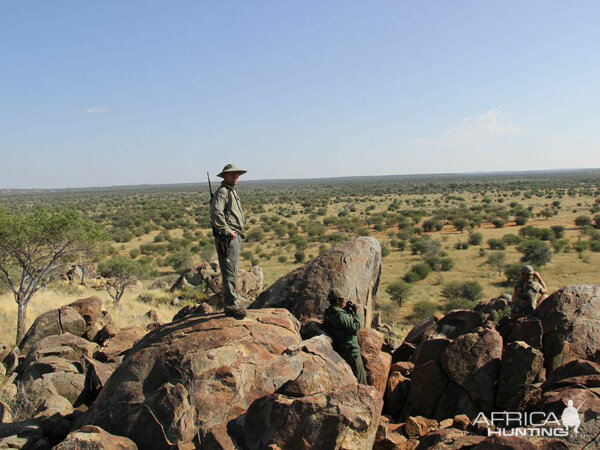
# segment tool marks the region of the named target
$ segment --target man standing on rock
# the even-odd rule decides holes
[[[224,310],[226,316],[241,318],[246,317],[246,309],[238,292],[236,286],[241,246],[241,240],[244,236],[245,219],[240,200],[236,190],[236,186],[241,175],[248,171],[239,168],[232,164],[227,164],[217,176],[223,178],[221,185],[216,191],[211,201],[211,219],[223,285],[222,291],[225,305]]]
[[[331,336],[333,340],[333,347],[336,351],[350,366],[359,383],[362,384],[367,384],[367,376],[364,368],[357,336],[361,326],[360,318],[356,312],[356,307],[351,303],[346,304],[346,299],[349,297],[345,291],[339,288],[334,288],[330,295],[330,305],[325,312],[324,317],[324,326],[326,330]]]
[[[514,293],[512,297],[511,317],[525,317],[531,315],[539,304],[546,298],[547,288],[541,276],[530,265],[526,265],[521,268],[521,278],[515,284]]]

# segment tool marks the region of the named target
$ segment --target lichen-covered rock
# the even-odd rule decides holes
[[[521,341],[512,342],[505,346],[499,375],[496,399],[496,405],[503,410],[512,411],[522,411],[525,407],[526,393],[533,383],[543,382],[545,375],[545,371],[543,365],[543,354],[538,350]]]
[[[543,339],[543,347],[546,367],[552,370],[569,362],[576,359],[586,359],[596,362],[600,362],[600,285],[578,285],[564,287],[551,295],[537,308],[536,314],[541,320],[544,334]]]
[[[63,442],[54,447],[54,450],[136,450],[138,448],[134,442],[124,437],[113,435],[96,426],[89,425],[85,425],[79,429],[70,433]]]
[[[349,291],[349,300],[356,304],[359,314],[363,319],[363,324],[367,329],[372,321],[372,309],[377,294],[381,272],[381,246],[377,240],[367,237],[359,237],[335,247],[331,250],[306,264],[296,269],[277,281],[260,295],[250,308],[256,309],[274,307],[288,309],[296,317],[303,321],[310,318],[322,318],[325,310],[329,305],[329,296],[333,285]]]
[[[254,400],[274,392],[290,380],[295,380],[301,374],[305,359],[282,354],[289,348],[300,343],[299,323],[288,311],[268,309],[259,311],[250,311],[247,317],[241,321],[226,317],[222,314],[190,315],[161,327],[149,333],[137,343],[111,377],[80,423],[95,424],[112,433],[129,437],[141,448],[169,448],[172,443],[185,444],[203,440],[211,427],[224,424],[244,413]],[[311,386],[307,381],[301,386]]]
[[[294,449],[332,449],[341,448],[370,450],[373,446],[383,402],[376,390],[369,386],[353,384],[339,387],[334,390],[300,398],[293,398],[278,394],[267,396],[257,400],[251,405],[246,416],[244,431],[246,447],[252,450],[269,448]]]
[[[472,400],[484,411],[493,411],[496,385],[502,354],[502,336],[492,327],[481,327],[476,332],[464,334],[458,337],[453,344],[444,350],[441,361],[443,367],[449,378],[468,392]]]
[[[23,338],[19,345],[21,353],[27,353],[37,342],[46,337],[53,335],[59,335],[65,333],[69,333],[76,336],[83,336],[86,331],[86,324],[84,319],[75,308],[65,306],[58,309],[49,310],[36,318],[36,319]]]
[[[382,351],[383,339],[383,335],[378,331],[370,329],[360,331],[358,336],[362,357],[370,386],[373,386],[383,396],[385,392],[391,364],[391,355]]]
[[[102,347],[97,350],[94,355],[94,358],[102,362],[113,360],[117,357],[124,354],[128,350],[147,333],[146,329],[138,326],[124,327],[114,336],[103,341]]]

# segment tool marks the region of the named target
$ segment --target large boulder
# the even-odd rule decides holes
[[[300,398],[296,398],[275,394],[256,400],[249,409],[245,419],[244,434],[246,447],[252,450],[271,448],[292,449],[334,449],[338,448],[357,449],[372,449],[383,402],[376,390],[369,386],[352,384],[338,387],[334,390]]]
[[[59,308],[50,310],[37,317],[19,345],[22,354],[24,354],[40,340],[48,336],[57,335],[68,333],[76,336],[80,336],[92,341],[96,340],[97,334],[106,324],[113,324],[111,316],[105,309],[102,300],[98,297],[94,296],[89,298],[79,299],[72,303]]]
[[[551,295],[537,308],[536,315],[541,319],[543,330],[543,347],[547,368],[552,370],[569,362],[576,359],[586,359],[600,363],[600,285],[578,285],[564,287]]]
[[[174,291],[186,286],[204,286],[206,290],[209,294],[220,294],[222,290],[222,278],[218,264],[214,263],[203,262],[202,264],[191,268],[182,273],[169,290]],[[251,301],[255,299],[262,291],[264,287],[264,276],[261,268],[255,265],[250,270],[240,269],[238,272],[237,283],[236,285],[239,293],[242,297]],[[214,299],[217,303],[220,296]]]
[[[544,381],[545,373],[543,365],[544,360],[542,352],[521,341],[518,341],[507,344],[504,349],[496,397],[496,405],[503,410],[512,411],[521,411],[526,407],[527,394],[533,384]]]
[[[502,353],[502,337],[493,327],[479,327],[476,332],[464,334],[457,338],[453,344],[444,350],[441,360],[442,365],[449,378],[468,392],[472,400],[484,411],[489,411],[493,410],[496,386]]]
[[[329,304],[329,295],[333,286],[339,286],[349,292],[349,300],[356,304],[359,313],[363,320],[364,327],[368,328],[372,321],[372,311],[375,298],[378,290],[381,272],[381,246],[377,240],[367,237],[360,237],[344,243],[304,265],[296,269],[277,281],[260,295],[252,305],[252,309],[280,307],[288,309],[296,317],[303,321],[310,318],[321,318]]]
[[[330,338],[322,334],[301,342],[299,322],[285,309],[265,309],[252,311],[242,320],[226,317],[222,314],[189,314],[176,321],[159,327],[147,334],[128,352],[123,361],[108,380],[95,401],[78,423],[97,425],[111,433],[128,437],[141,448],[169,448],[173,445],[192,445],[198,448],[209,448],[242,438],[243,420],[248,417],[245,412],[255,400],[276,393],[282,397],[293,399],[337,397],[332,393],[342,386],[356,386],[356,380],[346,362],[332,349]]]
[[[112,318],[106,309],[101,298],[96,296],[76,300],[67,306],[75,309],[84,319],[87,327],[84,336],[88,340],[97,342],[98,338],[98,333],[106,326],[115,326]]]
[[[18,381],[27,395],[38,402],[46,401],[52,404],[56,404],[56,397],[63,397],[70,405],[77,406],[90,403],[90,399],[86,381],[86,369],[85,358],[89,358],[96,349],[97,345],[77,336],[67,333],[59,335],[51,335],[40,340],[32,347],[19,370]],[[69,407],[60,409],[68,412]],[[59,404],[65,404],[62,400]]]
[[[86,322],[76,309],[68,306],[60,307],[62,308],[50,310],[37,317],[19,344],[21,353],[26,353],[40,340],[48,336],[58,335],[65,333],[69,333],[76,336],[83,336],[86,331]]]
[[[71,432],[64,441],[54,447],[54,450],[138,450],[136,444],[131,440],[121,436],[116,436],[108,433],[99,427],[90,425],[85,425],[78,430]]]
[[[361,351],[361,355],[363,360],[369,384],[374,387],[383,397],[385,393],[390,370],[392,356],[388,353],[382,352],[383,340],[383,336],[380,332],[370,329],[360,331],[358,336]]]

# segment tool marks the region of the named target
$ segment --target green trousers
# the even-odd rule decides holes
[[[359,383],[359,384],[368,385],[367,376],[359,349],[339,349],[338,352],[342,357],[350,366]]]
[[[236,288],[237,277],[241,247],[241,238],[239,234],[234,238],[228,238],[217,236],[215,239],[216,248],[222,277],[222,290],[225,306],[236,306],[241,305],[240,298]]]

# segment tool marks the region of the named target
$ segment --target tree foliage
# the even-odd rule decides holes
[[[17,345],[25,334],[27,305],[39,287],[67,264],[90,255],[90,253],[104,237],[99,227],[85,218],[77,211],[65,209],[52,212],[46,209],[39,208],[30,212],[20,213],[0,209],[0,277],[13,295],[18,306]]]

